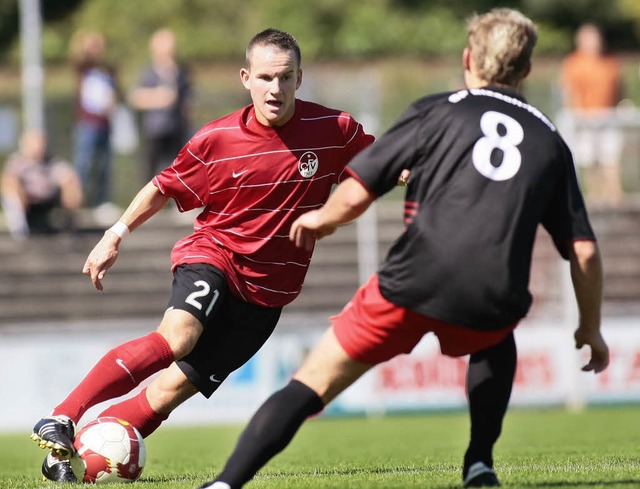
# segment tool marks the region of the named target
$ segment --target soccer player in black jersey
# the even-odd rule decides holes
[[[590,347],[591,359],[582,369],[598,373],[608,367],[609,350],[600,332],[602,269],[598,248],[576,178],[571,153],[551,122],[518,93],[518,87],[530,70],[532,51],[537,39],[535,26],[527,17],[512,9],[497,9],[469,20],[467,45],[463,53],[466,90],[427,97],[415,102],[379,140],[361,153],[347,167],[351,177],[342,183],[322,208],[303,215],[292,226],[290,236],[298,246],[311,246],[314,241],[334,232],[336,227],[361,215],[375,199],[392,189],[404,168],[410,169],[405,206],[405,227],[379,271],[355,294],[286,387],[272,395],[256,412],[219,477],[201,488],[239,489],[270,459],[287,445],[306,418],[318,412],[371,367],[402,353],[409,353],[422,337],[432,331],[438,338],[443,353],[452,356],[470,355],[467,382],[472,435],[464,458],[462,474],[464,487],[485,487],[501,485],[493,469],[493,447],[499,436],[511,393],[517,357],[513,330],[530,308],[529,277],[535,235],[540,223],[549,232],[561,256],[569,261],[580,320],[574,335],[576,348]]]

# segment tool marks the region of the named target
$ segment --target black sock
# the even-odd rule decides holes
[[[467,375],[467,386],[469,401],[469,410],[471,421],[471,430],[470,443],[464,457],[463,477],[466,477],[469,466],[478,461],[484,462],[488,467],[493,467],[493,447],[501,432],[503,419],[507,409],[511,393],[516,368],[517,354],[513,333],[499,344],[471,355]]]
[[[233,489],[239,488],[253,477],[258,470],[263,466],[274,456],[286,447],[306,418],[321,411],[324,407],[322,400],[314,391],[299,381],[291,380],[289,384],[266,400],[253,416],[245,430],[241,435],[233,452],[220,475],[215,480],[228,483]]]

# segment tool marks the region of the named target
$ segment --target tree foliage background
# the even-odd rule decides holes
[[[280,28],[294,34],[302,47],[305,70],[304,96],[333,107],[337,106],[363,117],[370,112],[376,115],[379,128],[389,125],[412,100],[431,91],[449,89],[460,84],[459,55],[465,40],[465,22],[472,14],[503,6],[519,9],[539,25],[540,37],[535,56],[545,56],[544,62],[534,61],[535,68],[525,87],[528,100],[548,114],[554,114],[558,106],[557,81],[557,62],[572,46],[573,33],[579,24],[586,21],[596,22],[603,28],[611,50],[626,54],[626,98],[640,106],[640,87],[637,62],[640,42],[640,0],[222,0],[40,0],[43,19],[42,50],[47,69],[46,98],[46,116],[52,145],[57,154],[70,156],[73,118],[73,79],[68,60],[69,41],[78,30],[98,30],[105,34],[108,42],[108,54],[118,71],[123,90],[131,86],[141,66],[147,62],[149,36],[158,27],[169,27],[177,33],[181,58],[194,67],[197,95],[193,110],[194,127],[236,109],[250,100],[238,81],[237,69],[248,41],[256,32],[268,27]],[[0,102],[19,113],[20,89],[19,0],[0,0]],[[125,205],[138,188],[136,152],[118,155],[115,187],[117,203]]]
[[[507,2],[491,0],[326,0],[307,2],[297,0],[76,0],[41,0],[45,26],[43,32],[43,53],[48,63],[66,61],[69,39],[76,30],[96,29],[105,33],[109,42],[110,52],[121,64],[138,63],[146,56],[146,44],[149,34],[160,26],[172,27],[178,35],[182,56],[192,60],[215,61],[238,58],[250,37],[263,28],[274,27],[289,31],[297,37],[307,60],[427,56],[434,56],[458,53],[464,39],[464,23],[471,14],[499,6],[507,6],[519,9],[537,21],[541,31],[538,53],[561,53],[571,49],[573,31],[582,21],[595,21],[604,27],[611,48],[618,50],[636,50],[640,36],[640,0],[512,0]],[[18,62],[18,0],[0,0],[0,54],[6,63]]]

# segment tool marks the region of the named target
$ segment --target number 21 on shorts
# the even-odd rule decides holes
[[[199,289],[189,294],[185,300],[185,302],[200,310],[204,307],[202,303],[198,300],[204,297],[208,296],[211,289],[210,285],[204,280],[199,280],[194,282],[194,285]],[[207,316],[209,315],[220,294],[216,288],[213,292],[211,300],[206,309],[205,314]]]

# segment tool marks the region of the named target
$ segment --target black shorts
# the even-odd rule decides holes
[[[214,266],[207,264],[189,264],[180,266],[175,270],[169,308],[184,310],[194,315],[203,325],[203,332],[191,353],[177,361],[177,365],[205,397],[209,398],[228,376],[232,372],[246,363],[262,346],[271,335],[280,317],[282,307],[272,308],[251,304],[233,296],[230,292],[223,272]]]

